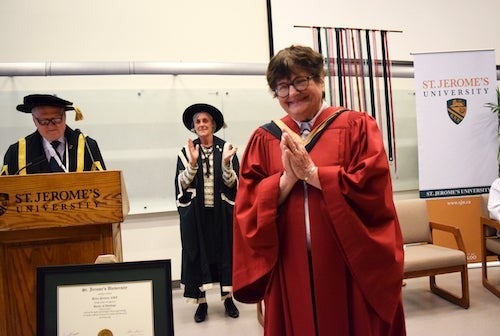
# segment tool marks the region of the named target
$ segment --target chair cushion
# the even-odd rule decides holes
[[[492,252],[498,255],[500,255],[500,238],[498,237],[488,237],[490,238],[486,238],[485,242],[486,248],[487,250]]]
[[[421,245],[414,245],[406,246],[405,251],[404,272],[409,272],[425,270],[446,267],[464,265],[467,263],[465,254],[463,251],[431,244],[423,244]]]

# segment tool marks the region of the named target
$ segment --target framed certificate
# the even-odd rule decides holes
[[[108,336],[126,335],[135,336],[153,336],[174,335],[170,260],[94,264],[37,267],[37,336],[67,336],[71,335]]]

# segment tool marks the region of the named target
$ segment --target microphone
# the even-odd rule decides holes
[[[24,166],[20,168],[16,171],[14,175],[17,175],[25,169],[33,165],[35,165],[35,166],[39,164],[45,160],[46,160],[46,158],[45,154],[43,154],[33,160]]]

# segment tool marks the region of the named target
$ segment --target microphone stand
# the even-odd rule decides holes
[[[41,163],[44,159],[46,159],[45,155],[41,155],[30,162],[24,166],[20,168],[16,171],[14,175],[19,175],[19,173],[31,166],[33,165],[37,165]]]

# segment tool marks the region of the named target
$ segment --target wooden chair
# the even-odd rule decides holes
[[[403,236],[405,246],[404,279],[429,276],[430,290],[435,294],[461,307],[466,309],[470,306],[466,251],[459,228],[429,221],[427,209],[427,204],[425,199],[406,199],[395,201],[396,208]],[[436,285],[436,276],[442,274],[453,273],[458,271],[461,275],[461,297],[458,296]],[[432,236],[434,230],[444,231],[453,235],[458,248],[457,249],[439,246],[434,244]]]
[[[489,213],[487,208],[488,198],[488,194],[482,194],[482,215],[480,218],[480,231],[482,255],[481,261],[482,265],[482,282],[483,286],[498,297],[500,298],[500,287],[494,285],[488,278],[488,266],[487,261],[493,257],[498,261],[500,254],[500,238],[497,234],[498,230],[500,230],[500,222],[489,218]]]

